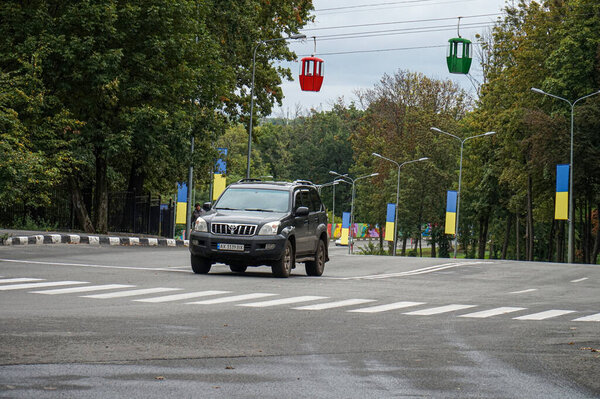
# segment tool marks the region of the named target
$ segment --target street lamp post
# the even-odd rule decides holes
[[[442,133],[455,138],[461,142],[460,155],[459,178],[457,197],[457,204],[456,217],[455,228],[454,251],[454,257],[456,260],[457,254],[458,241],[459,219],[460,202],[461,194],[462,167],[463,153],[464,143],[468,140],[479,137],[492,135],[497,132],[491,131],[462,139],[459,137],[450,133],[441,130],[435,127],[431,127],[431,130],[436,131],[434,132]]]
[[[574,108],[577,102],[579,101],[595,95],[600,94],[600,90],[579,98],[572,102],[567,99],[551,94],[537,88],[531,88],[532,91],[536,93],[545,95],[565,101],[570,105],[571,109],[570,138],[570,153],[569,176],[569,199],[568,220],[569,224],[568,243],[568,263],[574,263],[574,237],[573,192],[573,171],[574,125]]]
[[[339,180],[334,180],[334,181],[320,185],[317,186],[319,194],[321,194],[321,190],[325,187],[332,186],[333,190],[332,212],[332,217],[333,221],[332,223],[334,222],[335,208],[335,186],[339,184]]]
[[[352,254],[353,249],[353,245],[352,232],[351,231],[354,219],[353,218],[354,209],[355,189],[355,185],[357,181],[363,179],[373,177],[379,175],[379,173],[375,173],[358,177],[353,179],[346,174],[342,175],[334,171],[330,171],[329,173],[338,177],[341,178],[335,181],[341,182],[345,182],[352,185],[352,195],[351,204],[350,221],[349,244],[348,253]],[[351,180],[348,182],[346,179]]]
[[[400,175],[401,167],[407,164],[417,162],[424,161],[429,159],[428,157],[424,157],[410,161],[406,161],[400,164],[393,160],[385,157],[377,153],[372,153],[372,155],[388,161],[393,163],[397,166],[398,170],[397,184],[396,197],[395,211],[394,226],[393,254],[393,256],[396,256],[397,246],[398,226],[397,228],[398,218],[399,193],[400,183]]]
[[[301,39],[305,39],[307,35],[301,34],[295,34],[290,36],[272,39],[261,41],[255,46],[253,53],[252,70],[251,93],[251,104],[250,111],[249,132],[248,147],[247,162],[247,169],[246,178],[249,179],[250,177],[251,149],[252,141],[253,119],[254,98],[255,78],[255,62],[257,49],[263,44],[278,41],[291,39],[296,40]]]

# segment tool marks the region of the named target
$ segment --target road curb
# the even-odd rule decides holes
[[[17,236],[6,238],[0,238],[0,245],[7,246],[39,245],[50,244],[79,244],[98,245],[121,246],[146,246],[169,247],[185,247],[189,246],[189,240],[179,240],[164,238],[130,237],[114,236],[87,235],[69,234],[37,234],[35,235],[29,235]]]

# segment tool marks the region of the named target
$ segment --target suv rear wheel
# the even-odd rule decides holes
[[[294,266],[295,260],[294,251],[292,245],[289,240],[286,242],[282,257],[272,264],[272,272],[275,277],[280,277],[285,278],[289,277],[293,264]]]
[[[210,271],[211,267],[211,262],[206,258],[199,256],[191,254],[191,264],[193,272],[197,274],[206,274]]]
[[[306,262],[305,263],[306,274],[309,276],[320,276],[323,274],[325,262],[326,255],[325,250],[325,246],[324,241],[320,239],[318,243],[317,248],[315,255],[315,260]]]

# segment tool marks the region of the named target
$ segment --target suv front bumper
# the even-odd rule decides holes
[[[281,258],[282,256],[287,238],[281,234],[273,236],[226,236],[203,232],[192,232],[189,243],[189,250],[194,255],[203,257],[208,259],[212,262],[218,262],[230,264],[235,263],[243,264],[249,266],[264,265]],[[244,250],[226,250],[218,249],[218,244],[223,244],[244,245]]]

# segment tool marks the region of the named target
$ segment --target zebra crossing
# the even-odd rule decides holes
[[[340,310],[349,313],[372,314],[396,311],[405,316],[434,316],[451,314],[460,318],[483,319],[505,316],[518,321],[567,320],[581,322],[600,322],[600,313],[584,315],[575,310],[561,309],[549,309],[540,311],[523,307],[508,306],[480,309],[484,306],[472,304],[457,304],[435,305],[424,302],[406,301],[382,303],[376,299],[360,298],[350,298],[344,299],[313,295],[285,296],[275,293],[258,292],[252,293],[236,293],[226,290],[211,290],[173,293],[185,289],[168,287],[141,288],[130,284],[103,284],[97,285],[84,281],[47,281],[41,278],[25,277],[4,278],[0,277],[0,296],[3,291],[24,290],[31,294],[52,295],[83,294],[78,297],[97,300],[120,299],[149,304],[166,303],[175,303],[198,306],[223,305],[227,304],[249,308],[266,308],[289,305],[291,310],[313,311]]]

